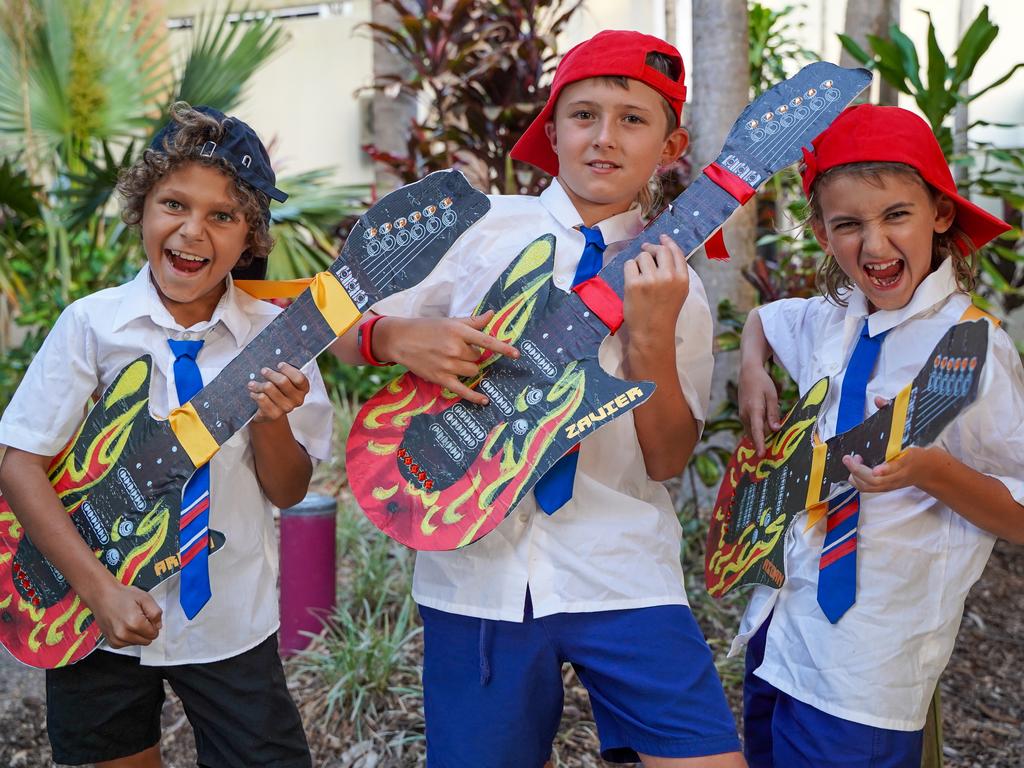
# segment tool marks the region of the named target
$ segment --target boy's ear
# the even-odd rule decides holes
[[[936,208],[934,231],[939,234],[944,233],[949,230],[955,219],[957,211],[955,202],[947,195],[939,193],[936,198],[935,202]]]
[[[544,131],[550,143],[552,151],[557,154],[556,128],[554,121],[549,120],[544,125]]]
[[[827,254],[830,254],[826,228],[820,217],[816,216],[812,216],[810,223],[813,234],[823,252]]]
[[[667,136],[663,145],[663,150],[658,164],[662,166],[668,165],[676,161],[685,151],[689,144],[689,135],[685,128],[679,127],[674,130]]]

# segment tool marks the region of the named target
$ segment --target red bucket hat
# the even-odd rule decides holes
[[[545,132],[545,124],[552,119],[552,112],[562,89],[568,84],[591,77],[622,76],[637,80],[651,87],[667,100],[680,121],[686,92],[682,57],[675,47],[656,37],[632,31],[609,30],[601,32],[590,39],[573,47],[561,60],[556,69],[547,103],[511,150],[510,155],[514,159],[529,163],[554,176],[559,173],[558,159]],[[649,53],[660,53],[678,61],[680,73],[676,81],[646,64],[646,58]]]
[[[818,175],[831,168],[850,163],[877,161],[902,163],[913,167],[929,185],[951,198],[958,209],[954,224],[979,248],[1012,227],[960,195],[941,149],[930,127],[922,118],[907,110],[897,107],[865,104],[848,108],[823,132],[812,142],[813,152],[803,151],[804,166],[801,170],[804,192],[809,196],[812,183]]]

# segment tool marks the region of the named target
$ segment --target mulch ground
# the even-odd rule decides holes
[[[999,543],[982,578],[969,597],[956,651],[941,683],[945,737],[945,764],[950,768],[1024,768],[1024,549]],[[294,693],[304,712],[316,765],[325,768],[401,768],[423,764],[422,719],[417,691],[418,681],[412,678],[394,682],[405,690],[357,734],[352,723],[336,715],[326,721],[316,693],[298,679]],[[22,667],[5,655],[0,660],[0,765],[16,768],[48,768],[53,765],[45,731],[45,711],[41,673]],[[567,670],[565,713],[556,746],[556,765],[586,768],[609,765],[597,758],[597,739],[585,693]],[[194,741],[178,702],[171,696],[164,710],[164,755],[166,768],[184,768],[195,765]],[[738,703],[738,673],[732,663],[721,670],[734,708]],[[700,611],[702,603],[695,600],[695,609],[706,631],[720,623],[713,617],[705,620]],[[413,658],[420,651],[414,642],[405,651]],[[723,646],[713,638],[717,654]]]

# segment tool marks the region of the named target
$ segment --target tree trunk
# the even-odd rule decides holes
[[[750,100],[747,5],[745,0],[692,0],[693,51],[692,90],[688,124],[691,138],[690,155],[694,176],[717,157],[730,128]],[[727,298],[742,311],[750,310],[754,301],[754,289],[743,277],[742,270],[752,263],[755,253],[756,202],[751,200],[732,216],[724,228],[725,243],[732,258],[727,262],[708,262],[701,250],[690,260],[704,282],[713,315],[719,302]],[[736,352],[717,352],[710,413],[714,413],[726,399],[726,382],[737,379],[739,358]]]
[[[963,155],[967,153],[968,143],[969,108],[967,102],[958,102],[954,110],[953,151],[955,155]],[[973,19],[974,4],[972,0],[960,0],[957,39],[962,40]],[[956,184],[963,192],[966,188],[967,176],[967,166],[959,163],[953,166],[953,173]],[[969,92],[969,81],[965,81],[961,86],[960,91],[961,96],[967,96]]]
[[[847,0],[844,28],[845,33],[866,51],[871,51],[866,36],[873,35],[888,39],[890,26],[899,25],[900,15],[900,0]],[[879,103],[885,105],[897,105],[898,91],[883,80],[879,81]],[[860,66],[844,48],[840,60],[840,65],[846,67]],[[870,95],[870,89],[859,96],[856,103],[868,102]]]
[[[416,113],[415,98],[404,92],[393,95],[380,91],[375,91],[372,98],[370,121],[371,127],[370,134],[372,142],[379,150],[399,156],[407,156],[410,125]],[[411,74],[411,68],[384,45],[375,41],[373,47],[373,77],[395,74],[403,76]],[[381,196],[401,185],[402,181],[392,170],[382,163],[375,163],[374,180],[377,195]],[[370,3],[373,23],[394,27],[398,22],[399,16],[389,4],[378,2]]]

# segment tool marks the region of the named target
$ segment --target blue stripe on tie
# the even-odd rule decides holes
[[[208,568],[208,549],[204,548],[181,568],[179,601],[187,618],[193,619],[212,596]],[[202,389],[203,383],[196,359],[204,340],[167,340],[174,357],[173,369],[176,393],[180,404],[185,404]],[[210,489],[208,464],[197,469],[186,485],[182,497],[182,510],[183,514]],[[209,512],[208,508],[179,532],[179,556],[184,552],[187,544],[209,526]]]
[[[859,519],[859,509],[826,533],[822,551],[824,556],[853,539],[853,545],[850,551],[820,569],[818,576],[817,601],[831,623],[835,624],[856,601],[856,531]],[[865,413],[867,384],[875,367],[886,332],[870,337],[866,318],[846,370],[841,388],[836,433],[841,434],[862,423]],[[852,503],[859,503],[859,494],[853,491],[830,502],[829,516],[839,513]]]
[[[540,508],[549,515],[555,512],[571,499],[573,492],[574,479],[578,463],[578,450],[573,450],[561,458],[538,481],[534,489],[534,494]],[[603,256],[606,246],[600,228],[581,226],[580,230],[585,238],[585,246],[579,261],[573,282],[573,287],[595,276],[603,266]]]

